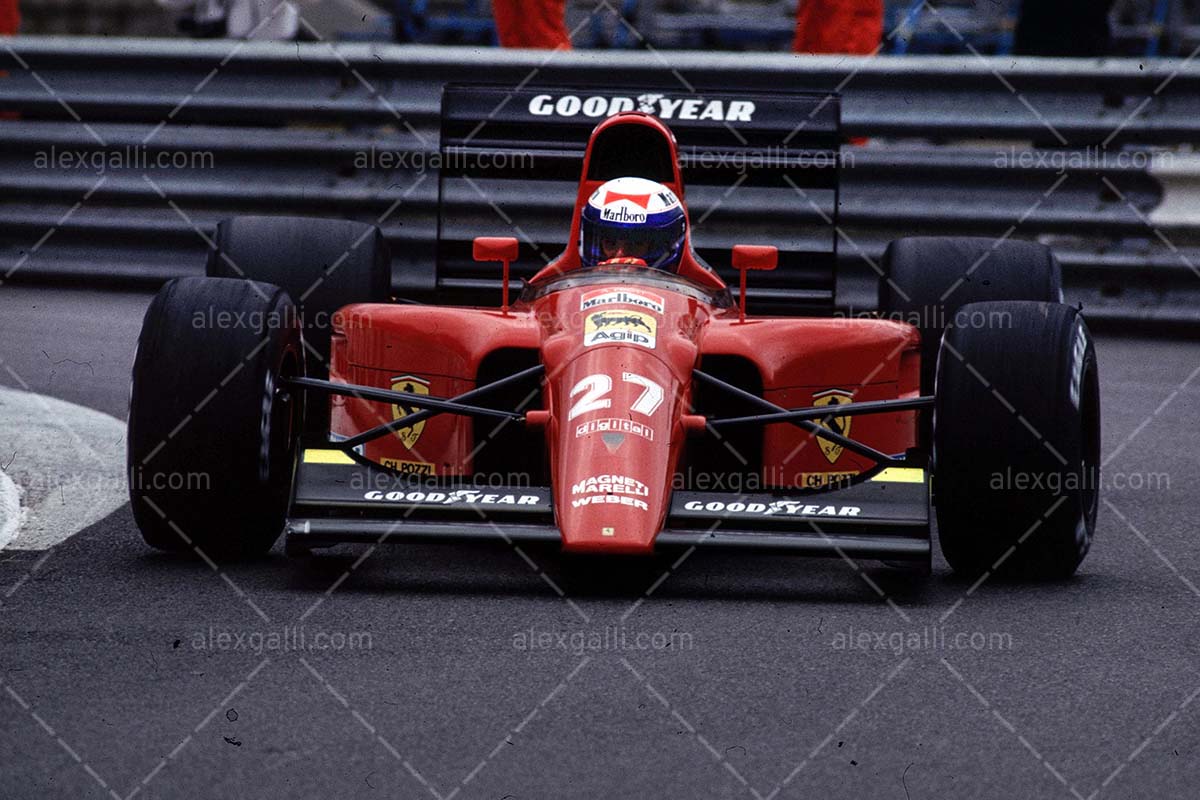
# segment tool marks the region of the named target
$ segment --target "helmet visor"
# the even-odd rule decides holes
[[[676,265],[670,262],[678,255],[683,233],[683,221],[677,221],[657,228],[645,226],[632,226],[620,224],[593,223],[586,226],[583,235],[582,257],[584,266],[595,266],[612,259],[625,258],[640,258],[651,268],[674,269]]]

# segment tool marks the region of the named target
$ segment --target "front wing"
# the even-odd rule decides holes
[[[304,549],[351,543],[487,541],[560,543],[549,486],[487,486],[458,481],[406,477],[353,460],[338,450],[308,449],[298,461],[286,534],[289,548]],[[682,547],[733,548],[790,552],[815,556],[833,556],[928,563],[931,554],[928,474],[922,469],[892,467],[862,482],[831,491],[801,494],[676,491],[673,497],[665,529],[655,538],[658,550]]]

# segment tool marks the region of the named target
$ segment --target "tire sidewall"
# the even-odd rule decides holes
[[[998,570],[1012,576],[1055,577],[1071,574],[1090,548],[1099,494],[1099,415],[1098,372],[1094,346],[1084,320],[1076,310],[1059,304],[989,303],[971,307],[983,311],[1010,307],[1031,328],[1038,328],[1030,310],[1046,315],[1047,325],[1033,332],[949,329],[944,336],[938,358],[933,443],[934,490],[943,552],[956,570],[971,572]],[[1042,359],[1014,365],[1005,359]]]

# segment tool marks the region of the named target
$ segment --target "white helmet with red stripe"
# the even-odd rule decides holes
[[[686,234],[686,217],[682,204],[672,190],[660,183],[637,177],[622,177],[605,182],[592,194],[581,213],[579,246],[582,266],[591,267],[606,263],[632,263],[672,272],[678,271]]]

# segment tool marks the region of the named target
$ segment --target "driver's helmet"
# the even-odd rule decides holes
[[[592,267],[604,264],[625,264],[648,267],[673,272],[678,272],[686,235],[686,215],[680,200],[668,187],[658,182],[636,177],[624,177],[606,181],[590,197],[582,210],[580,224],[580,256],[583,267]]]

